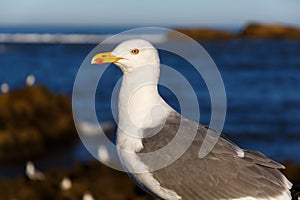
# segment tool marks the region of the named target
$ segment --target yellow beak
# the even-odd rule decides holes
[[[110,63],[116,63],[118,60],[123,59],[112,55],[110,54],[113,52],[106,52],[104,53],[100,53],[96,55],[92,58],[91,64],[95,64]]]

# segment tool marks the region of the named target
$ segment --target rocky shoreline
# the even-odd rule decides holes
[[[222,30],[213,29],[207,28],[175,28],[174,30],[178,31],[187,35],[191,37],[196,40],[217,40],[238,39],[245,39],[249,38],[256,39],[283,39],[296,40],[300,40],[300,28],[295,27],[286,25],[276,24],[266,24],[250,23],[237,32],[233,32]],[[168,38],[173,39],[178,39],[178,34],[168,33]]]
[[[71,101],[69,97],[59,94],[55,94],[42,86],[31,86],[10,91],[9,93],[4,93],[0,94],[0,105],[1,109],[0,116],[0,163],[6,162],[7,163],[21,162],[28,159],[35,159],[44,155],[48,152],[54,150],[53,147],[58,148],[73,143],[78,136],[75,127],[72,114]]]

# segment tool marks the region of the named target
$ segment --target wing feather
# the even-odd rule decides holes
[[[291,184],[287,184],[288,180],[277,170],[284,167],[282,165],[268,158],[260,152],[255,151],[243,150],[233,143],[224,137],[220,137],[217,143],[211,152],[205,158],[198,158],[198,152],[207,132],[206,127],[191,121],[182,118],[179,114],[174,112],[167,120],[164,126],[159,133],[149,138],[143,139],[144,148],[140,153],[154,151],[163,147],[171,141],[179,130],[188,137],[189,132],[197,129],[197,134],[193,142],[186,152],[177,160],[168,166],[153,172],[153,177],[164,187],[174,191],[185,200],[194,199],[205,200],[232,199],[253,196],[256,198],[264,198],[266,199],[273,198],[289,191]],[[238,156],[238,151],[244,151],[244,157]],[[178,128],[181,120],[181,128]],[[161,155],[161,157],[169,155]]]

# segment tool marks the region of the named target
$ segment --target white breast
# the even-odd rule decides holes
[[[119,116],[117,140],[118,153],[123,167],[138,184],[143,186],[160,197],[164,199],[176,200],[181,198],[176,192],[160,186],[160,184],[153,176],[146,165],[139,159],[136,153],[143,149],[142,139],[143,137],[143,129],[158,126],[165,120],[171,110],[159,95],[157,88],[158,72],[155,73],[146,71],[128,74],[123,76],[122,84],[119,96],[118,112]],[[156,74],[155,76],[151,76],[151,74]],[[144,77],[141,79],[138,77]]]

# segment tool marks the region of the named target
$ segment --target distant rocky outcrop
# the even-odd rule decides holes
[[[275,24],[266,24],[250,23],[244,27],[244,28],[237,32],[231,32],[222,30],[203,28],[176,28],[175,30],[183,33],[191,37],[196,40],[220,40],[240,38],[242,39],[245,38],[268,39],[287,39],[300,40],[300,28],[285,25]],[[176,39],[179,35],[170,32],[168,37],[172,39]]]
[[[54,94],[44,87],[40,86],[33,86],[14,90],[6,94],[0,94],[0,105],[1,109],[0,116],[0,162],[6,161],[11,162],[18,162],[27,159],[35,158],[42,155],[46,152],[50,152],[56,149],[60,146],[73,142],[77,135],[72,116],[71,102],[70,98],[59,94]]]
[[[235,36],[234,34],[228,31],[218,30],[214,29],[202,28],[177,28],[175,30],[189,36],[196,40],[221,40],[234,38]],[[178,39],[178,34],[173,33],[175,32],[171,32],[168,34],[168,38],[173,39]]]
[[[240,37],[245,38],[273,38],[292,39],[300,39],[300,29],[295,27],[287,26],[276,24],[257,24],[253,23],[248,25],[243,29],[239,35]]]

